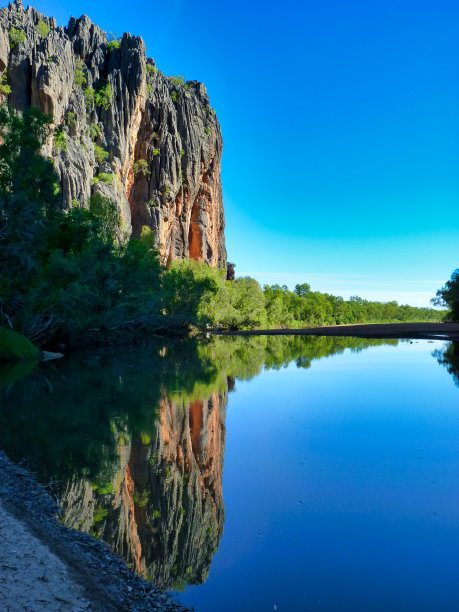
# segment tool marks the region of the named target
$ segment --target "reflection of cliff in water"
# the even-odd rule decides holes
[[[59,489],[63,512],[62,517],[66,525],[88,532],[107,541],[113,550],[125,558],[132,567],[159,586],[169,588],[185,580],[192,584],[199,584],[207,578],[213,554],[217,548],[223,532],[224,514],[222,491],[223,458],[224,454],[226,394],[212,393],[208,399],[182,402],[163,397],[160,401],[157,428],[151,439],[145,435],[130,442],[121,439],[119,449],[119,464],[110,481],[104,488],[96,488],[87,480],[71,481]]]
[[[53,364],[42,365],[18,383],[19,376],[0,371],[0,445],[13,460],[24,460],[41,481],[49,484],[61,503],[63,523],[102,538],[136,570],[159,586],[179,588],[186,583],[199,584],[207,578],[213,554],[218,547],[223,532],[224,514],[222,484],[227,393],[235,387],[236,378],[248,379],[259,374],[263,368],[276,369],[284,367],[294,360],[298,367],[308,368],[313,360],[341,352],[346,348],[359,351],[374,345],[398,342],[350,338],[261,337],[213,338],[206,342],[190,341],[124,349],[121,355],[101,351],[94,355],[80,354]]]

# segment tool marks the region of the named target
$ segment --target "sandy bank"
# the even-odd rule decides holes
[[[104,543],[89,536],[60,525],[55,517],[59,510],[45,488],[35,482],[31,474],[10,462],[0,449],[0,610],[10,611],[23,610],[70,610],[74,611],[87,610],[110,612],[121,611],[147,611],[182,612],[186,609],[173,601],[165,594],[127,569],[122,560],[112,553]]]
[[[430,339],[459,340],[459,323],[438,323],[422,322],[420,323],[355,324],[351,325],[337,325],[311,328],[251,330],[247,331],[229,331],[213,330],[214,333],[221,335],[288,335],[335,336],[349,336],[365,338],[388,338],[395,339],[399,338]]]

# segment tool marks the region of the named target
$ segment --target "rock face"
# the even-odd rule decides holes
[[[139,236],[144,225],[154,230],[163,264],[178,257],[189,257],[215,266],[226,267],[224,217],[220,171],[222,140],[219,124],[212,108],[204,85],[195,81],[184,82],[180,77],[166,77],[156,68],[154,60],[147,57],[143,39],[125,33],[121,39],[109,42],[106,34],[86,17],[71,18],[67,28],[56,27],[56,22],[31,8],[24,9],[20,0],[0,10],[0,69],[4,79],[0,100],[20,111],[31,105],[53,116],[53,129],[43,152],[52,157],[61,183],[64,209],[74,205],[89,206],[91,195],[99,194],[117,202],[126,232]]]

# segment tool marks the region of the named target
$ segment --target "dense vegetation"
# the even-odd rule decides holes
[[[166,268],[161,267],[151,231],[144,226],[140,239],[124,237],[116,204],[95,193],[87,208],[77,202],[69,211],[62,212],[58,181],[51,161],[40,154],[41,146],[49,134],[51,118],[32,108],[27,109],[22,117],[0,108],[0,301],[0,325],[14,329],[41,346],[54,336],[57,341],[73,344],[130,333],[134,330],[181,331],[219,326],[233,329],[270,326],[293,327],[381,321],[433,320],[442,317],[438,311],[388,303],[368,302],[356,297],[346,301],[339,297],[311,291],[308,284],[297,285],[293,293],[284,286],[265,286],[264,291],[254,279],[247,277],[228,281],[224,270],[213,269],[193,261],[178,261]]]
[[[286,286],[275,285],[262,287],[253,279],[248,277],[238,278],[232,282],[225,281],[222,272],[218,270],[211,270],[192,261],[180,261],[173,265],[176,274],[187,275],[201,281],[205,278],[212,280],[212,290],[204,293],[197,308],[198,319],[211,321],[213,325],[233,329],[259,327],[284,327],[288,328],[326,325],[377,322],[429,321],[443,319],[444,312],[428,308],[418,308],[406,305],[399,306],[395,301],[385,303],[368,301],[358,297],[352,297],[346,301],[341,297],[312,291],[307,283],[297,285],[292,293]],[[188,300],[185,292],[180,300]],[[180,307],[186,310],[186,303],[181,303]]]

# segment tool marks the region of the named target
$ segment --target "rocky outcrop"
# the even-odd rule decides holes
[[[203,84],[193,81],[184,82],[181,77],[166,77],[156,67],[154,60],[147,58],[143,40],[126,33],[118,40],[109,42],[106,34],[86,17],[72,18],[66,28],[56,26],[55,20],[47,17],[30,7],[26,9],[18,1],[0,10],[0,71],[5,71],[7,88],[3,88],[0,98],[19,112],[31,105],[53,116],[53,128],[44,150],[45,154],[53,157],[62,188],[63,208],[77,205],[89,206],[91,196],[99,194],[117,202],[126,232],[139,236],[144,225],[154,230],[163,263],[179,257],[188,257],[216,266],[226,266],[224,218],[220,172],[222,141],[219,125]]]

